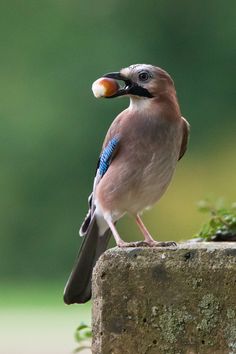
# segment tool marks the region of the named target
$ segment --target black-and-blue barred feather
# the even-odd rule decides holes
[[[110,164],[111,158],[114,152],[117,147],[119,140],[117,136],[115,136],[109,141],[107,145],[104,149],[100,157],[98,167],[99,173],[101,177],[106,173]]]

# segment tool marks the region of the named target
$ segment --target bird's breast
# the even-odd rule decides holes
[[[120,133],[120,148],[117,155],[112,162],[107,172],[102,179],[98,186],[98,197],[105,210],[111,210],[122,213],[127,212],[135,214],[152,205],[159,200],[167,188],[169,184],[175,169],[179,154],[182,136],[181,127],[178,123],[174,124],[169,124],[161,120],[154,123],[149,121],[143,122],[137,122],[124,131]]]
[[[121,149],[120,158],[126,160],[130,163],[132,162],[149,170],[158,166],[164,166],[169,163],[176,162],[180,149],[182,134],[182,128],[179,120],[172,122],[170,122],[162,117],[158,118],[147,117],[146,119],[136,119],[133,125],[131,125],[129,129],[124,130],[121,135]]]

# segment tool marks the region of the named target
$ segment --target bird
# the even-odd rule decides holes
[[[132,215],[144,237],[143,245],[153,247],[166,244],[154,240],[141,219],[142,212],[156,204],[165,192],[173,176],[177,163],[183,156],[187,149],[190,126],[187,120],[182,116],[179,105],[173,80],[169,74],[162,68],[148,64],[136,64],[123,68],[117,72],[111,72],[101,77],[114,80],[122,83],[114,93],[104,97],[111,99],[117,97],[129,97],[130,105],[116,117],[109,128],[104,140],[98,162],[92,192],[88,199],[89,211],[80,229],[80,234],[84,239],[64,291],[64,303],[69,304],[87,302],[91,297],[91,282],[93,269],[99,257],[107,248],[112,233],[118,247],[124,247],[135,246],[135,243],[126,243],[117,231],[116,224],[125,214]]]

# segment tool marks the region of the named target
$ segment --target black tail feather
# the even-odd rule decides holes
[[[99,236],[98,231],[98,227],[95,216],[90,224],[87,234],[85,236],[78,255],[71,273],[65,288],[64,295],[64,302],[67,304],[80,303],[84,303],[88,301],[91,297],[91,286],[92,272],[97,260],[100,256],[107,248],[108,243],[111,235],[111,232],[109,228],[102,236]]]

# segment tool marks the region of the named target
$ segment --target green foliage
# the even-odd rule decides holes
[[[88,339],[90,341],[92,337],[92,331],[91,327],[83,323],[81,323],[77,328],[75,334],[75,338],[76,342],[80,345],[74,350],[74,353],[76,353],[80,352],[85,349],[89,349],[90,347],[87,343]]]
[[[196,236],[204,239],[207,241],[235,241],[236,237],[236,203],[234,203],[229,207],[225,207],[223,201],[219,200],[215,205],[211,203],[207,200],[201,200],[198,205],[200,211],[204,213],[208,213],[210,217],[208,221],[203,225],[201,229]]]

